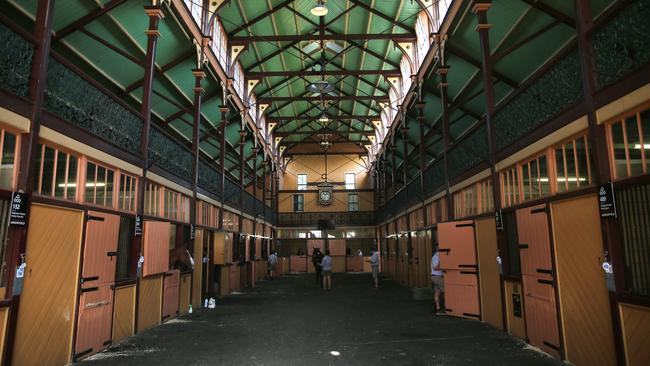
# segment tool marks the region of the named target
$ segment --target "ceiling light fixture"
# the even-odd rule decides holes
[[[319,117],[318,121],[322,123],[326,123],[330,121],[329,120],[328,116],[324,113]]]
[[[311,13],[316,16],[320,17],[324,16],[328,13],[328,9],[326,5],[324,5],[323,0],[318,0],[316,5],[311,9]]]
[[[325,80],[318,80],[308,85],[308,90],[312,93],[323,94],[327,94],[334,91],[334,85]]]

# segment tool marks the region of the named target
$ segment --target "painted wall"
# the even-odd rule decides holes
[[[297,193],[304,194],[304,212],[333,212],[348,211],[348,193],[359,193],[359,211],[369,211],[374,210],[374,197],[372,181],[372,177],[366,170],[366,164],[357,154],[346,154],[344,155],[331,155],[327,157],[328,182],[334,184],[333,204],[329,206],[321,206],[318,202],[317,184],[325,181],[321,176],[325,171],[325,155],[294,155],[293,159],[287,166],[286,170],[280,174],[279,212],[293,212],[293,195]],[[297,174],[307,174],[308,187],[306,191],[297,192]],[[355,190],[345,190],[345,173],[355,173]]]

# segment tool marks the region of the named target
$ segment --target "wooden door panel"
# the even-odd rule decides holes
[[[27,265],[19,309],[12,358],[13,365],[45,365],[54,364],[59,365],[68,364],[71,360],[75,308],[78,298],[77,292],[80,273],[81,244],[84,216],[82,211],[35,204],[30,208],[29,227],[26,248],[26,261]]]
[[[529,343],[542,349],[546,352],[559,358],[560,354],[559,350],[560,344],[554,288],[548,282],[544,283],[541,281],[549,281],[533,276],[522,276],[525,299],[526,324]]]
[[[109,287],[115,282],[115,276],[120,223],[120,216],[101,212],[89,211],[87,214],[81,283],[82,288],[79,303],[77,326],[77,333],[74,352],[77,357],[85,357],[102,349],[109,344],[111,339],[113,300],[113,290]]]
[[[516,211],[517,221],[517,233],[519,240],[520,246],[521,268],[522,274],[534,275],[537,273],[543,273],[552,270],[552,265],[550,247],[550,237],[548,223],[548,218],[545,205],[539,205],[518,210]]]
[[[78,318],[75,351],[75,355],[83,355],[84,357],[102,350],[106,346],[110,344],[111,340],[112,319],[113,311],[113,291],[110,284],[102,284],[95,287],[85,287],[91,290],[82,292],[79,303],[79,314]]]
[[[440,254],[440,267],[444,269],[452,269],[467,268],[466,266],[476,266],[476,253],[474,227],[473,221],[469,220],[464,221],[460,221],[444,223],[438,225],[439,250]]]
[[[480,309],[478,298],[478,283],[476,274],[467,274],[457,270],[447,270],[444,278],[445,286],[445,306],[451,315],[473,319],[479,319]]]
[[[100,212],[88,211],[87,217],[83,259],[82,278],[98,278],[93,280],[93,284],[104,284],[114,282],[115,277],[120,221],[120,216]]]
[[[524,295],[525,316],[528,337],[530,343],[557,357],[560,357],[560,344],[553,272],[547,211],[545,205],[539,205],[517,210],[516,214],[517,220],[517,233],[520,245],[520,254]]]
[[[171,225],[169,222],[150,221],[145,221],[144,226],[144,236],[143,240],[144,254],[145,259],[143,269],[143,276],[165,273],[169,268],[169,236]]]
[[[168,272],[164,276],[163,303],[163,308],[162,315],[163,319],[177,314],[179,309],[180,283],[180,270],[173,270]]]
[[[476,221],[477,253],[481,275],[480,277],[481,307],[482,320],[499,329],[503,329],[502,300],[501,296],[494,296],[501,292],[501,288],[499,270],[496,258],[498,254],[496,225],[494,218],[487,218]]]

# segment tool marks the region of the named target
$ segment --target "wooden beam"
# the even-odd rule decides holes
[[[261,14],[257,16],[245,24],[240,25],[232,31],[227,34],[229,40],[234,37],[233,36],[243,30],[270,16],[276,12],[292,4],[296,0],[287,0],[273,8],[268,10]]]
[[[297,97],[276,97],[264,98],[258,99],[258,103],[270,103],[286,101],[290,102],[305,101],[320,102],[321,100],[340,101],[349,101],[368,100],[385,101],[389,101],[389,97],[387,96],[362,95],[354,96],[334,96],[324,95],[326,96],[318,97],[301,96]]]
[[[574,19],[554,8],[540,1],[536,0],[522,0],[523,2],[548,15],[555,19],[556,19],[573,29],[577,28]]]
[[[246,74],[246,77],[255,79],[267,77],[284,77],[307,76],[319,76],[323,75],[328,76],[352,76],[371,75],[392,76],[401,75],[399,70],[336,70],[310,71],[300,70],[298,71],[275,71],[253,72]]]
[[[57,41],[65,37],[75,31],[80,29],[94,20],[115,8],[122,4],[126,2],[126,0],[113,0],[100,8],[95,10],[61,29],[55,33],[54,39]]]
[[[315,116],[265,116],[267,122],[287,121],[310,120],[314,121],[318,119],[321,115]],[[330,120],[356,120],[379,119],[381,116],[358,115],[342,115],[338,116],[328,116]]]
[[[253,42],[281,42],[304,41],[325,41],[329,40],[338,41],[361,40],[384,40],[407,41],[412,41],[416,39],[415,33],[370,33],[368,34],[306,34],[302,35],[298,34],[294,35],[267,35],[245,36],[238,36],[230,38],[230,42],[240,43]]]

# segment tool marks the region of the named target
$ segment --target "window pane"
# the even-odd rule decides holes
[[[112,207],[113,203],[113,196],[114,176],[114,172],[111,170],[107,170],[106,192],[106,206]]]
[[[641,120],[641,125],[643,133],[643,148],[645,153],[646,163],[646,172],[650,171],[650,110],[647,110],[640,114]]]
[[[539,175],[540,189],[541,189],[540,194],[541,196],[545,196],[550,194],[550,185],[548,173],[548,168],[547,159],[546,155],[543,155],[538,158],[539,170],[540,177]]]
[[[104,205],[104,200],[105,196],[104,192],[105,188],[105,184],[106,168],[97,165],[97,181],[95,182],[96,190],[96,194],[95,203],[100,205]]]
[[[556,169],[557,178],[556,187],[558,193],[566,192],[566,179],[564,163],[563,151],[562,146],[555,149]]]
[[[75,200],[76,193],[77,187],[76,183],[77,173],[77,169],[78,161],[77,157],[71,155],[69,156],[68,179],[68,184],[66,198],[68,199]]]
[[[52,182],[54,170],[54,162],[55,150],[51,148],[46,146],[45,148],[42,177],[42,185],[41,194],[46,195],[52,195]]]
[[[631,176],[635,176],[643,174],[643,169],[641,151],[640,138],[637,121],[636,115],[626,118],[626,128],[628,145],[630,162],[631,172]]]
[[[355,173],[346,173],[345,176],[345,181],[346,189],[355,189]]]
[[[531,198],[535,199],[539,197],[540,193],[540,184],[539,180],[540,178],[538,172],[538,164],[537,160],[532,160],[529,164],[530,168],[531,184]]]
[[[569,190],[573,190],[577,188],[576,165],[575,160],[573,142],[568,142],[570,143],[565,144],[566,156],[567,172],[567,176],[566,178]]]
[[[522,182],[523,186],[524,200],[527,200],[531,198],[530,177],[529,173],[530,173],[529,165],[530,164],[526,163],[522,165]]]
[[[58,150],[58,157],[56,165],[56,178],[55,197],[59,197],[64,198],[64,189],[66,185],[66,172],[67,158],[67,154],[66,154]]]
[[[620,179],[628,176],[627,172],[626,157],[624,141],[622,125],[620,122],[613,124],[611,127],[612,133],[612,137],[614,152],[616,178]]]
[[[588,152],[585,145],[585,137],[579,137],[575,142],[576,150],[578,159],[577,163],[579,176],[578,181],[580,188],[590,184],[589,177]]]
[[[16,136],[10,133],[5,131],[4,136],[3,148],[2,155],[2,164],[0,167],[0,187],[11,189],[12,188],[15,158],[16,140]],[[40,156],[40,148],[38,151]]]
[[[95,178],[96,170],[97,166],[89,161],[87,167],[86,177],[85,190],[85,201],[89,203],[95,203],[94,198],[95,192]]]

